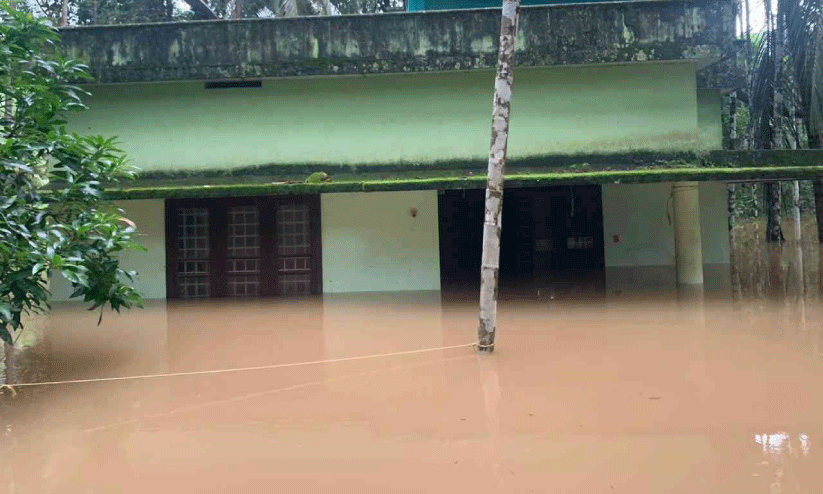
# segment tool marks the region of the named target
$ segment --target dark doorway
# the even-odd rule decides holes
[[[519,285],[555,281],[595,280],[602,279],[604,267],[603,223],[601,190],[599,186],[558,186],[538,189],[510,189],[505,191],[503,207],[500,271],[501,284]],[[443,191],[439,197],[441,282],[444,288],[454,288],[479,286],[485,192],[481,190]]]

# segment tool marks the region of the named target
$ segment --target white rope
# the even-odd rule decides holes
[[[422,353],[477,346],[475,342],[458,345],[412,350],[388,353],[323,360],[266,365],[249,367],[170,373],[139,375],[84,379],[10,384],[2,385],[0,389],[9,388],[14,394],[14,388],[21,387],[56,385],[63,384],[73,384],[146,379],[187,376],[215,374],[284,368],[361,360]]]
[[[176,409],[151,414],[136,418],[93,427],[83,430],[84,433],[91,433],[116,427],[136,424],[146,421],[194,411],[217,405],[223,405],[260,397],[329,383],[338,381],[379,374],[392,371],[405,370],[441,363],[452,362],[471,358],[470,354],[460,357],[444,358],[440,360],[407,365],[399,365],[388,368],[338,376],[310,382],[306,382],[284,387],[255,392],[237,396],[184,406]],[[457,347],[445,347],[448,348],[458,348],[470,345],[461,345]]]

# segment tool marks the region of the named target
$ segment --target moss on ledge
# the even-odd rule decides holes
[[[584,154],[550,154],[537,156],[510,158],[507,163],[507,172],[512,173],[523,173],[599,171],[653,169],[711,168],[813,166],[823,165],[823,150],[770,150],[740,151],[718,150],[705,152],[689,151],[676,152],[634,151],[614,153]],[[429,162],[403,162],[375,163],[354,165],[329,163],[274,163],[232,168],[204,168],[193,170],[153,170],[141,172],[138,180],[143,183],[197,185],[253,181],[264,182],[300,182],[313,173],[324,172],[339,180],[355,181],[385,179],[392,176],[412,175],[421,178],[461,175],[466,173],[485,174],[487,165],[486,160],[470,159],[455,159]]]
[[[485,187],[486,175],[443,176],[420,178],[400,174],[394,177],[383,179],[338,180],[322,183],[251,183],[187,185],[170,186],[164,185],[111,189],[107,190],[107,198],[115,199],[181,198],[303,194],[416,190],[478,189]],[[648,169],[588,170],[573,171],[568,169],[522,173],[515,171],[506,174],[506,188],[542,187],[554,185],[663,182],[678,181],[705,181],[783,179],[808,179],[823,175],[823,163],[816,166],[743,167],[699,166],[671,167]]]

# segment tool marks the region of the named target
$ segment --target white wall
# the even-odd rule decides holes
[[[653,184],[607,184],[602,187],[605,245],[605,262],[607,267],[616,266],[673,266],[675,261],[673,230],[669,217],[671,205],[669,199],[671,188],[671,183],[655,183]],[[620,238],[620,243],[613,243],[613,237],[616,233]]]
[[[676,282],[675,273],[674,231],[669,218],[672,206],[670,201],[671,183],[649,184],[606,184],[602,188],[604,224],[606,276],[609,286],[646,286],[672,285]],[[701,230],[705,285],[716,287],[726,284],[729,258],[726,193],[725,184],[718,182],[700,182],[700,195]],[[620,238],[620,243],[614,243],[613,237],[616,233]]]
[[[121,266],[127,270],[135,270],[139,273],[134,285],[143,295],[147,299],[166,299],[166,280],[165,271],[166,267],[165,238],[165,205],[162,199],[152,200],[116,201],[114,205],[123,209],[126,217],[134,221],[138,228],[137,243],[148,249],[148,252],[130,251],[123,253]],[[57,274],[51,279],[52,300],[57,301],[68,300],[72,290],[70,284],[61,275]]]
[[[328,293],[376,291],[440,290],[438,220],[437,191],[404,191],[400,192],[321,194],[323,277],[323,292]],[[416,218],[410,214],[410,208],[417,208]]]

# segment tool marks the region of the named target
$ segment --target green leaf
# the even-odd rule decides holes
[[[12,319],[12,315],[11,310],[9,305],[4,303],[0,303],[0,326],[4,326],[6,324]]]
[[[14,343],[11,333],[8,330],[6,326],[0,326],[0,340],[4,341],[5,343],[9,345],[13,345]]]

